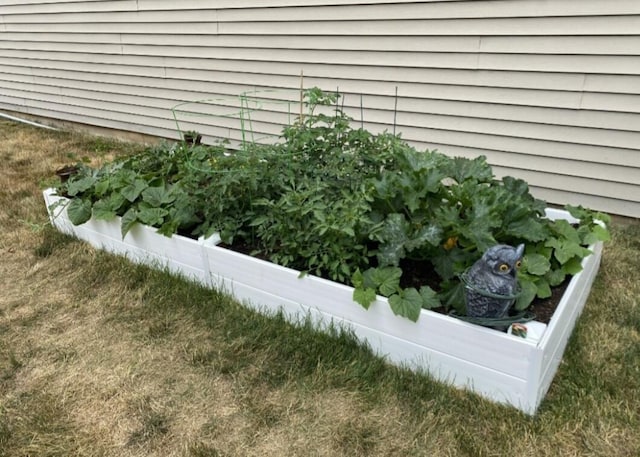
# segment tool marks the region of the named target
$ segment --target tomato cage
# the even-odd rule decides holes
[[[185,140],[199,134],[207,144],[223,142],[231,149],[242,148],[252,143],[274,143],[280,136],[283,128],[291,125],[303,110],[300,90],[267,90],[246,91],[234,96],[227,96],[179,103],[171,108],[172,113],[180,139]]]

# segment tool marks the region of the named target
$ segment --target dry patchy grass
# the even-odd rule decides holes
[[[0,178],[0,288],[0,456],[491,456],[635,456],[640,454],[640,363],[640,262],[640,223],[614,226],[614,239],[606,248],[600,275],[547,398],[535,419],[383,363],[345,334],[319,335],[307,328],[293,328],[280,319],[257,316],[221,294],[96,251],[47,227],[41,187],[51,180],[53,170],[81,156],[95,162],[136,147],[75,134],[51,132],[0,122],[0,158],[3,162]]]

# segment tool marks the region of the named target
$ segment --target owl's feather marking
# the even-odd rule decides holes
[[[493,318],[504,318],[515,301],[512,297],[504,299],[489,297],[473,290],[478,289],[499,295],[513,296],[517,291],[517,267],[524,253],[524,244],[515,247],[500,244],[489,248],[479,260],[475,262],[466,275],[466,280],[469,285],[466,289],[467,309],[467,315],[474,317]]]

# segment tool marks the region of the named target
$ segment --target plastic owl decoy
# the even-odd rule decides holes
[[[479,260],[475,262],[464,277],[467,306],[467,315],[472,317],[489,318],[502,318],[507,316],[509,310],[515,302],[515,296],[518,291],[517,270],[520,266],[524,252],[524,243],[516,247],[505,245],[497,245],[488,249]]]

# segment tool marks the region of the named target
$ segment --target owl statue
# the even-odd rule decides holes
[[[517,277],[517,270],[520,266],[524,252],[524,244],[514,247],[507,245],[496,245],[488,249],[479,260],[474,263],[464,277],[467,306],[467,315],[472,317],[491,318],[502,318],[507,316],[509,310],[515,301],[514,295],[518,292]]]

